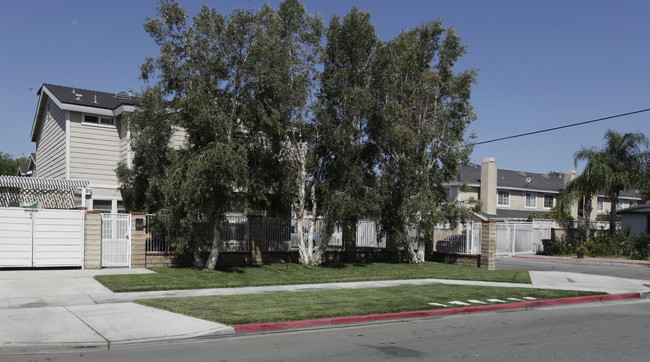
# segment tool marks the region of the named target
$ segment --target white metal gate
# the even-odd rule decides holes
[[[101,246],[102,250],[101,267],[130,267],[131,263],[131,214],[102,214],[102,231]]]
[[[56,210],[13,208],[0,208],[0,267],[44,267],[67,266],[83,266],[84,240],[84,215],[82,211],[76,210]]]
[[[497,247],[497,254],[506,255],[524,253],[530,253],[534,251],[533,242],[533,222],[498,222],[497,227],[496,241]]]

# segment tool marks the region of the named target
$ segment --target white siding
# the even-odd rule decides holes
[[[65,112],[56,106],[49,98],[45,107],[44,118],[38,138],[36,146],[37,150],[37,162],[36,177],[47,178],[65,178],[66,167],[65,163],[66,149],[65,123],[66,125]]]
[[[87,179],[93,184],[113,185],[117,185],[117,179],[115,173],[115,169],[120,159],[120,139],[117,127],[86,124],[81,124],[81,115],[78,113],[71,113],[70,132],[70,178]]]
[[[119,129],[120,147],[120,160],[129,164],[128,155],[129,157],[128,131],[127,127],[128,125],[127,121],[122,117],[120,117],[118,128]]]

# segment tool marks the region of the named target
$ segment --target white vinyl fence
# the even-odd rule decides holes
[[[58,210],[11,208],[0,208],[0,267],[34,267],[83,266],[84,238],[84,215],[82,211],[76,210]]]

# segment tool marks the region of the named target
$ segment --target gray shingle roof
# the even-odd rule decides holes
[[[517,171],[497,169],[497,187],[502,188],[513,188],[537,190],[545,190],[559,192],[563,187],[563,180],[564,174],[560,173],[541,174]],[[469,184],[476,184],[480,183],[481,171],[481,165],[469,164],[462,167],[456,180],[462,182]]]
[[[99,108],[114,110],[122,105],[132,105],[134,106],[138,104],[138,97],[124,98],[116,97],[115,94],[90,90],[75,88],[44,83],[43,86],[47,88],[60,102],[70,104]],[[76,95],[82,95],[79,97]]]

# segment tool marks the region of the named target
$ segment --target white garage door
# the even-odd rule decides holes
[[[83,266],[84,226],[83,212],[76,210],[55,210],[7,208],[0,210],[0,267],[42,267],[65,266]]]

